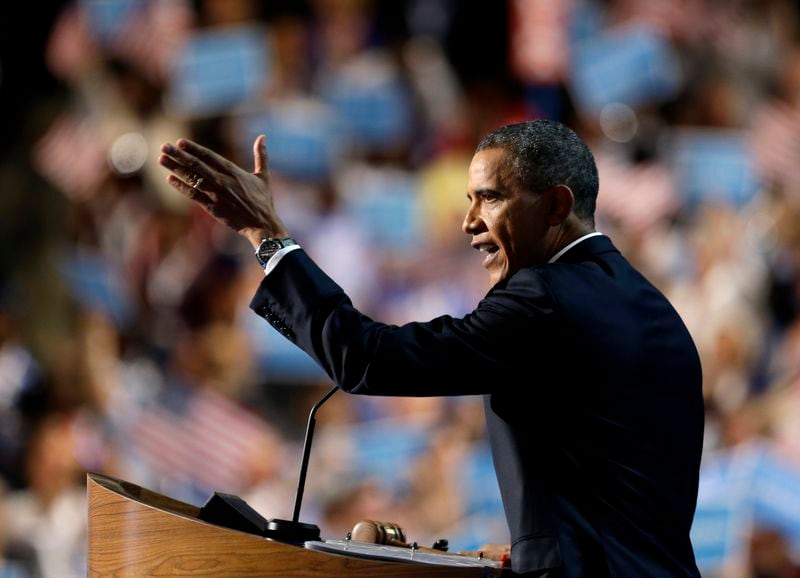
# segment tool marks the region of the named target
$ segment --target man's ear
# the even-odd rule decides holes
[[[547,216],[547,224],[551,226],[559,226],[565,221],[572,211],[575,203],[574,194],[568,186],[564,185],[556,185],[550,189],[551,201]]]

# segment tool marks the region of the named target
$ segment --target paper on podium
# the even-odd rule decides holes
[[[497,561],[446,553],[447,552],[437,553],[402,547],[375,544],[353,540],[327,540],[323,541],[305,541],[305,548],[312,550],[346,555],[376,560],[395,561],[403,561],[448,566],[501,568],[501,563]]]

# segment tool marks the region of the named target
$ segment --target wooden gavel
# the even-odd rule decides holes
[[[443,539],[437,540],[431,548],[418,546],[416,542],[410,544],[406,542],[405,534],[402,528],[396,524],[370,520],[365,520],[357,523],[349,534],[350,539],[362,542],[394,546],[435,553],[439,553],[446,552],[448,547],[448,541]]]

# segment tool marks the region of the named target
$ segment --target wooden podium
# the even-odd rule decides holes
[[[431,577],[474,578],[503,575],[499,569],[484,567],[465,567],[379,560],[311,550],[211,524],[198,519],[200,508],[167,497],[127,482],[97,474],[88,474],[88,577],[176,576],[289,578],[382,577]]]

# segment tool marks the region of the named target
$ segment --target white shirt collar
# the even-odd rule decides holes
[[[584,235],[573,241],[564,247],[553,256],[547,263],[554,263],[569,250],[578,244],[587,239],[591,237],[602,235],[601,232],[596,231],[591,233]]]

